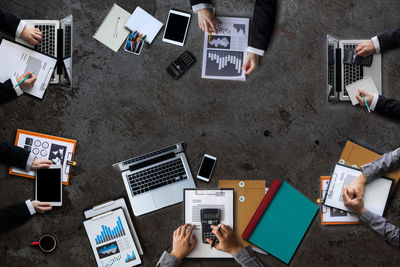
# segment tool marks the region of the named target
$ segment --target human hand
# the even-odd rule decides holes
[[[368,106],[371,106],[372,100],[373,102],[374,95],[367,92],[363,90],[358,90],[356,94],[356,98],[359,102],[361,106],[365,106],[365,103],[363,98],[362,97],[363,94]]]
[[[357,53],[356,52],[356,57],[360,56],[363,57],[367,57],[373,54],[376,50],[374,45],[372,41],[373,40],[366,40],[357,45],[356,49]]]
[[[22,39],[26,42],[31,45],[36,46],[40,45],[40,44],[42,40],[42,34],[40,30],[36,28],[32,27],[26,24],[21,34],[21,39]]]
[[[49,168],[52,163],[52,161],[51,160],[47,160],[42,158],[35,158],[32,163],[31,169],[34,170],[40,169],[43,168]]]
[[[259,63],[259,55],[256,54],[251,52],[248,52],[247,55],[246,60],[243,65],[242,70],[245,70],[245,74],[248,75],[250,75],[254,70],[258,69]]]
[[[50,203],[37,201],[38,200],[33,200],[35,201],[31,201],[34,208],[36,212],[40,213],[44,213],[51,210],[52,208]]]
[[[19,85],[19,87],[22,89],[27,89],[31,88],[36,80],[36,75],[35,75],[31,72],[27,72],[17,77],[16,82],[17,80],[17,84],[18,83],[24,79],[24,78],[30,74],[32,75]]]
[[[232,255],[234,254],[242,248],[237,237],[235,233],[230,226],[225,225],[221,223],[221,227],[219,231],[218,230],[219,226],[210,225],[213,230],[212,233],[215,234],[219,241],[218,243],[215,243],[214,247],[218,250],[225,252],[226,252]],[[212,244],[212,240],[210,239],[205,240],[210,244]]]
[[[173,248],[170,254],[177,258],[178,259],[182,259],[187,255],[191,253],[194,249],[197,241],[195,236],[193,235],[192,234],[195,227],[195,225],[186,224],[179,227],[174,231],[173,236]]]
[[[219,24],[221,23],[216,17],[212,18],[212,10],[209,8],[205,8],[201,9],[197,12],[198,16],[198,22],[199,26],[203,31],[208,32],[212,30],[213,32],[218,33],[216,28],[215,25],[215,24]]]
[[[363,198],[357,190],[354,191],[354,196],[356,197],[352,198],[349,195],[349,194],[347,186],[346,185],[343,189],[342,196],[344,203],[345,206],[352,210],[360,216],[364,213],[365,210]]]
[[[362,173],[353,181],[346,186],[347,188],[347,192],[350,198],[352,199],[356,197],[356,196],[355,192],[359,192],[360,196],[363,197],[365,189],[366,179],[363,173]]]

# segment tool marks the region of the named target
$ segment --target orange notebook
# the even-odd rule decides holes
[[[379,158],[381,155],[365,148],[351,141],[347,141],[345,146],[339,159],[338,162],[342,164],[360,169],[362,165],[369,163]],[[386,174],[384,176],[395,180],[391,193],[392,194],[397,185],[400,178],[400,169]]]
[[[235,231],[242,246],[247,246],[251,244],[242,238],[241,235],[245,229],[249,222],[265,195],[265,180],[219,180],[219,188],[234,188],[234,219]]]
[[[51,160],[55,164],[62,165],[62,180],[64,185],[68,185],[70,176],[71,164],[67,164],[72,162],[73,156],[75,152],[76,140],[67,139],[39,133],[18,129],[15,142],[15,145],[31,152],[38,158],[43,158]],[[9,172],[11,174],[35,179],[35,172],[14,167],[10,167]]]

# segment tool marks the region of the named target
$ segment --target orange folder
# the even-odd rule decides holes
[[[379,158],[381,155],[365,148],[351,141],[347,141],[338,161],[339,163],[344,164],[348,166],[352,166],[356,168],[360,168],[363,165],[371,162]],[[400,169],[399,169],[392,172],[385,174],[385,177],[391,178],[395,180],[391,193],[392,194],[397,185],[400,178]]]
[[[247,226],[249,222],[265,195],[265,180],[219,180],[219,188],[234,188],[234,221],[235,231],[242,246],[247,246],[252,244],[242,238],[241,235]]]

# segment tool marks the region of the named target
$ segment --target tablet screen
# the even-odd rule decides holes
[[[164,36],[165,40],[166,39],[172,40],[181,43],[183,43],[185,36],[187,25],[189,21],[189,17],[178,15],[179,14],[170,13],[169,15],[168,24],[167,24]]]
[[[57,168],[53,169],[41,169],[37,170],[36,183],[37,188],[36,189],[37,194],[36,199],[42,202],[61,202],[61,191],[60,193],[61,187],[61,169]]]

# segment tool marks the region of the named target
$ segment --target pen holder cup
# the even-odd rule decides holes
[[[124,49],[126,52],[136,55],[140,55],[142,51],[144,45],[144,41],[142,38],[138,43],[138,47],[137,52],[135,52],[131,51],[128,47],[128,46],[127,42],[129,38],[128,36],[126,43],[125,41]]]

